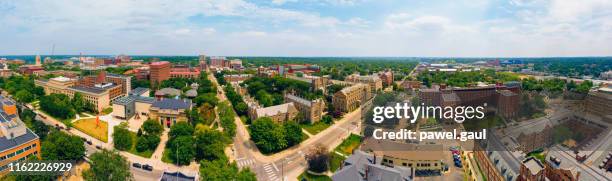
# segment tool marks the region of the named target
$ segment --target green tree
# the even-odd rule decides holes
[[[84,111],[87,105],[81,94],[81,93],[76,92],[78,93],[75,93],[71,101],[73,107],[75,111],[75,112],[79,113]]]
[[[309,153],[305,155],[306,160],[308,164],[308,170],[315,172],[320,173],[326,172],[329,168],[329,161],[330,157],[329,152],[328,152],[326,147],[322,145],[315,145]]]
[[[240,171],[235,163],[228,163],[225,159],[212,160],[214,161],[202,160],[200,163],[200,180],[207,181],[224,181],[229,180],[252,181],[256,181],[256,175],[247,168]]]
[[[259,90],[256,94],[255,98],[258,100],[259,104],[263,105],[264,107],[268,107],[273,105],[273,99],[272,95],[271,95],[264,90]]]
[[[181,136],[192,136],[194,131],[194,129],[189,123],[185,122],[178,122],[172,126],[170,130],[169,135],[171,139]]]
[[[262,117],[255,120],[249,128],[250,130],[251,139],[255,142],[256,146],[264,153],[270,153],[278,151],[283,149],[287,147],[288,145],[285,139],[285,131],[283,127],[273,122],[270,118],[266,117]]]
[[[85,180],[90,181],[125,181],[134,179],[130,171],[129,163],[125,157],[114,151],[102,150],[91,155],[90,158],[91,167],[87,170],[83,171],[83,176]]]
[[[298,123],[289,121],[291,122],[286,122],[283,126],[285,130],[285,139],[287,142],[288,146],[291,146],[299,144],[302,141],[303,137],[302,130],[299,124]]]
[[[194,142],[192,136],[186,136],[182,135],[175,138],[170,141],[166,148],[167,151],[169,151],[170,158],[173,162],[174,164],[181,165],[188,165],[194,157],[195,156],[194,147]]]
[[[113,143],[115,148],[119,150],[125,151],[131,149],[132,145],[133,145],[132,141],[132,137],[129,130],[127,129],[127,125],[125,124],[121,124],[117,126],[116,126],[112,129],[114,129],[112,136],[113,136]]]
[[[60,131],[52,131],[42,143],[41,151],[43,160],[78,160],[82,159],[85,155],[85,148],[83,140],[77,136],[72,136]]]
[[[238,115],[246,115],[248,110],[248,108],[247,104],[243,102],[240,102],[234,106],[236,111]]]
[[[196,160],[200,160],[204,159],[210,161],[220,159],[227,159],[224,150],[227,143],[232,142],[226,135],[219,131],[211,129],[205,126],[198,130],[195,134]]]
[[[28,103],[33,101],[34,99],[34,95],[28,91],[26,90],[19,90],[15,95],[15,99],[20,102]]]
[[[141,127],[143,134],[148,135],[154,135],[159,137],[162,134],[163,130],[163,126],[158,122],[154,120],[150,119],[146,120]]]
[[[39,105],[40,105],[40,108],[52,116],[55,117],[59,118],[64,119],[74,118],[76,113],[75,112],[71,103],[69,97],[63,94],[49,94],[51,95],[41,97]]]

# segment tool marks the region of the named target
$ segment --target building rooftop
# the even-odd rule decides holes
[[[297,111],[293,103],[286,103],[284,104],[273,106],[262,108],[256,109],[257,118],[258,117],[273,116],[282,113],[286,113],[290,111],[291,110]]]
[[[49,79],[52,80],[60,82],[65,82],[73,80],[71,79],[66,77],[60,76],[58,77],[53,78]]]
[[[308,100],[302,98],[294,95],[292,94],[286,94],[286,98],[299,103],[305,105],[307,105],[309,107],[311,106],[312,102]]]
[[[22,135],[9,139],[5,136],[1,136],[0,139],[0,152],[3,152],[9,149],[15,148],[15,147],[39,138],[37,135],[30,130],[26,128],[26,133]]]
[[[181,95],[181,91],[177,89],[171,88],[163,88],[155,92],[155,95],[158,96],[172,95],[175,96]]]
[[[160,109],[171,109],[175,110],[184,109],[189,109],[191,106],[191,104],[192,103],[177,99],[162,99],[161,101],[157,101],[152,104],[152,107],[156,107]]]
[[[167,61],[160,61],[156,62],[153,62],[149,65],[157,66],[171,64]]]
[[[116,99],[111,103],[115,104],[122,105],[127,105],[132,103],[136,100],[136,96],[123,96],[125,97],[121,97]]]
[[[387,140],[378,140],[370,138],[365,139],[360,149],[367,152],[374,152],[378,155],[382,155],[389,156],[397,158],[409,159],[422,160],[440,160],[444,159],[443,145],[435,144],[418,144],[404,143]]]
[[[388,180],[401,181],[412,180],[412,171],[410,168],[401,166],[391,167],[385,166],[380,164],[373,155],[367,153],[360,150],[355,150],[353,154],[346,159],[340,169],[332,176],[332,180],[337,181],[352,180],[350,181]]]
[[[190,97],[197,97],[198,94],[196,89],[191,89],[187,91],[186,90],[185,96]]]
[[[139,87],[132,89],[130,93],[131,94],[136,95],[140,95],[148,91],[150,91],[150,89],[148,88]]]
[[[96,94],[100,94],[105,92],[107,90],[106,88],[90,87],[83,86],[79,85],[75,86],[69,87],[69,89],[72,89],[76,91],[85,92]]]
[[[194,181],[196,180],[196,176],[189,176],[180,172],[164,172],[161,177],[160,180],[161,181]]]
[[[538,173],[544,169],[544,167],[542,163],[534,157],[528,157],[527,159],[523,161],[524,166],[534,175]]]
[[[362,88],[366,85],[364,84],[356,84],[348,87],[346,87],[339,91],[345,94],[347,94],[354,91],[354,90]]]

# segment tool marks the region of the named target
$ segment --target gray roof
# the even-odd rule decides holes
[[[196,179],[196,177],[186,175],[180,172],[164,172],[160,180],[163,181],[195,181]]]
[[[197,97],[198,93],[197,93],[196,89],[193,89],[186,91],[185,95],[188,97]]]
[[[138,102],[148,103],[153,104],[155,102],[155,98],[151,97],[135,96],[134,97],[136,98],[135,101]]]
[[[176,99],[162,99],[161,101],[157,101],[153,103],[152,107],[156,107],[162,109],[171,109],[175,110],[184,109],[188,109],[191,107],[191,103],[190,102],[186,102],[182,100]]]
[[[157,91],[156,91],[155,95],[173,95],[178,96],[176,95],[181,95],[181,91],[177,89],[171,88],[163,88],[161,89]]]
[[[98,94],[105,92],[107,90],[100,88],[92,87],[88,87],[77,85],[78,86],[73,86],[69,88],[75,90],[79,91],[91,93]]]
[[[376,158],[372,155],[367,153],[360,150],[355,150],[353,155],[349,156],[344,162],[340,170],[339,170],[332,176],[332,180],[337,181],[367,181],[372,180],[407,181],[412,180],[412,171],[410,168],[401,166],[391,167],[385,166],[380,164],[380,162],[375,163]]]
[[[120,74],[106,73],[107,76],[116,77],[124,78],[128,78],[132,76],[129,76]]]
[[[2,152],[8,149],[10,149],[23,144],[29,142],[33,140],[38,139],[38,136],[30,130],[28,129],[26,129],[26,134],[16,137],[12,139],[7,139],[7,137],[6,136],[0,137],[0,152]]]
[[[126,105],[130,104],[134,102],[136,98],[135,96],[125,96],[114,100],[113,103],[114,104],[122,105]]]
[[[130,93],[130,94],[139,95],[143,94],[145,92],[150,90],[151,89],[141,87],[137,87],[137,88],[132,89]]]

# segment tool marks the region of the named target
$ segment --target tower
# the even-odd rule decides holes
[[[42,65],[41,62],[41,56],[39,55],[38,54],[35,58],[35,65],[38,66]]]

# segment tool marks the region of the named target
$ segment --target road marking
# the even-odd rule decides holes
[[[272,165],[277,172],[279,171],[279,170],[275,164],[276,163],[272,163]]]

